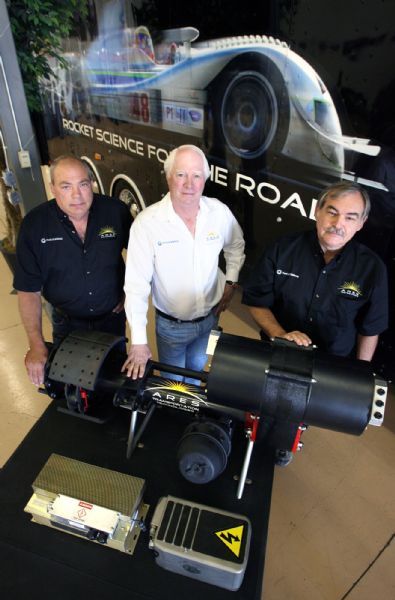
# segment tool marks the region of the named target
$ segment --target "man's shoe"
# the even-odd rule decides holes
[[[280,449],[276,449],[275,454],[275,465],[284,467],[288,465],[293,459],[293,454],[291,451],[287,450]]]

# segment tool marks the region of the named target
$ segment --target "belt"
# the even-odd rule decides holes
[[[158,309],[156,309],[156,313],[160,316],[168,320],[179,323],[198,323],[202,321],[207,318],[216,307],[215,305],[210,311],[207,315],[193,319],[189,320],[183,320],[164,313]]]
[[[53,307],[54,312],[55,311],[63,317],[67,318],[65,319],[87,322],[95,322],[104,319],[108,317],[112,314],[112,311],[100,315],[96,315],[89,317],[84,317],[74,316],[67,313],[63,310],[56,307]]]

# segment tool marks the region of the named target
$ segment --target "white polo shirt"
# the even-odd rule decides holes
[[[148,301],[151,290],[153,303],[157,309],[176,318],[190,320],[207,315],[222,297],[225,280],[237,281],[245,258],[243,232],[229,208],[219,200],[202,196],[196,222],[195,237],[193,237],[184,223],[174,210],[169,192],[163,199],[144,210],[137,216],[130,230],[125,276],[126,312],[132,335],[132,344],[147,344],[146,330]],[[223,250],[226,264],[226,275],[219,269],[218,261],[221,250]]]

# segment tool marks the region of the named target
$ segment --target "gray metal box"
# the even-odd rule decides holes
[[[174,497],[168,496],[160,499],[151,521],[150,546],[156,553],[156,561],[158,565],[168,570],[233,591],[238,590],[242,583],[248,559],[251,534],[251,523],[246,517]]]

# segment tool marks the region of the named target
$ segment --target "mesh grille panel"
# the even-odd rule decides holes
[[[135,510],[142,496],[145,484],[143,479],[124,474],[82,462],[53,453],[33,483],[34,492],[48,492],[65,495],[83,500],[119,512],[124,515],[131,516]]]

